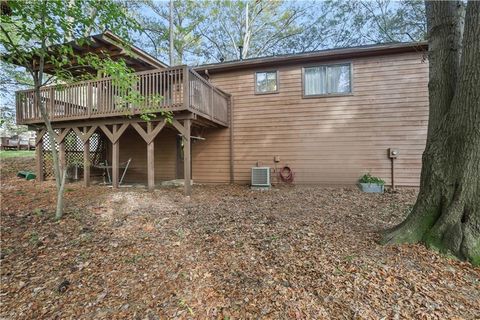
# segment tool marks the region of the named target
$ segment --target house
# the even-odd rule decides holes
[[[340,185],[355,184],[362,173],[368,171],[392,184],[392,172],[395,171],[395,185],[418,186],[421,166],[421,157],[425,146],[428,115],[428,63],[424,60],[427,43],[399,43],[357,47],[225,62],[194,67],[182,66],[169,67],[137,48],[133,48],[134,54],[123,56],[131,67],[138,71],[137,90],[146,97],[145,106],[151,112],[170,111],[174,114],[171,124],[159,116],[148,122],[139,117],[142,107],[127,104],[118,98],[120,94],[109,78],[81,82],[61,87],[43,87],[42,95],[57,133],[56,140],[62,166],[67,167],[74,162],[83,167],[85,184],[89,185],[91,169],[111,169],[112,185],[117,188],[127,163],[124,181],[146,183],[150,189],[163,180],[183,179],[200,183],[250,183],[250,168],[258,165],[272,168],[273,182],[278,181],[278,171],[287,164],[295,173],[295,183]],[[39,111],[35,108],[33,90],[17,91],[17,122],[37,131],[37,168],[41,179],[51,177],[51,150]],[[121,39],[109,32],[92,37],[91,44],[74,48],[82,53],[104,47],[114,58],[122,55]],[[398,150],[399,156],[394,160],[389,157],[388,149]],[[191,185],[185,182],[185,192],[190,195]],[[147,98],[160,94],[162,101]]]

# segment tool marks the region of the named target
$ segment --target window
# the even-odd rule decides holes
[[[304,68],[304,96],[337,94],[346,94],[351,93],[351,64],[338,64],[336,65],[327,65]]]
[[[268,71],[266,72],[256,72],[256,78],[255,89],[256,93],[273,93],[278,91],[277,75],[277,71]]]

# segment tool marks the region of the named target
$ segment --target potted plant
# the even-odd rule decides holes
[[[385,182],[383,179],[373,176],[369,173],[365,173],[359,180],[360,187],[363,192],[374,193],[383,193],[384,191],[384,186]]]

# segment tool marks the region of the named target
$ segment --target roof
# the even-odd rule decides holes
[[[247,59],[201,65],[194,69],[198,72],[206,72],[210,73],[217,72],[222,72],[260,67],[300,63],[316,62],[330,60],[345,59],[359,57],[364,57],[389,54],[409,52],[422,52],[428,49],[428,43],[426,42],[419,42],[397,43],[369,45],[345,48],[339,48],[316,51],[294,54],[279,55],[266,57],[252,58]]]
[[[123,39],[109,31],[84,38],[80,45],[79,40],[74,40],[61,45],[53,45],[48,48],[54,54],[57,47],[64,45],[68,45],[72,47],[74,54],[80,56],[92,53],[109,57],[115,60],[123,59],[127,65],[136,71],[142,71],[161,68],[166,68],[169,66],[135,46],[127,44]],[[68,68],[71,73],[75,76],[87,73],[96,73],[96,70],[87,66],[76,64],[74,61]],[[44,68],[45,72],[50,74],[54,73],[54,66],[46,64]],[[16,63],[19,65],[25,66],[25,63]]]

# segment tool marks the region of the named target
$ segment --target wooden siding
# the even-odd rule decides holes
[[[248,183],[250,179],[250,168],[259,161],[262,165],[274,167],[273,156],[279,156],[281,160],[278,167],[288,164],[295,172],[295,183],[354,184],[362,173],[368,171],[390,183],[391,160],[387,156],[387,148],[399,147],[400,155],[396,162],[396,185],[418,186],[421,164],[421,157],[425,144],[428,115],[428,63],[423,61],[423,53],[404,53],[392,55],[332,61],[331,62],[351,62],[353,66],[353,93],[349,96],[302,98],[302,67],[307,65],[291,65],[278,68],[279,89],[277,94],[255,95],[254,80],[256,69],[210,74],[211,82],[219,88],[231,94],[233,99],[234,163],[235,168],[234,175],[235,182]],[[193,179],[198,182],[229,182],[229,129],[216,129],[203,134],[207,140],[195,143],[193,149]]]
[[[138,183],[147,184],[147,147],[146,143],[136,131],[130,126],[120,138],[120,163],[125,162],[131,157],[132,161],[125,177],[125,183]],[[175,138],[178,133],[174,130],[170,129],[163,129],[155,139],[154,154],[155,178],[156,183],[165,180],[175,179],[176,159],[176,143]]]
[[[192,145],[192,178],[194,182],[207,183],[228,183],[230,180],[230,161],[229,144],[230,138],[228,129],[212,129],[201,134],[207,140],[196,140]]]

